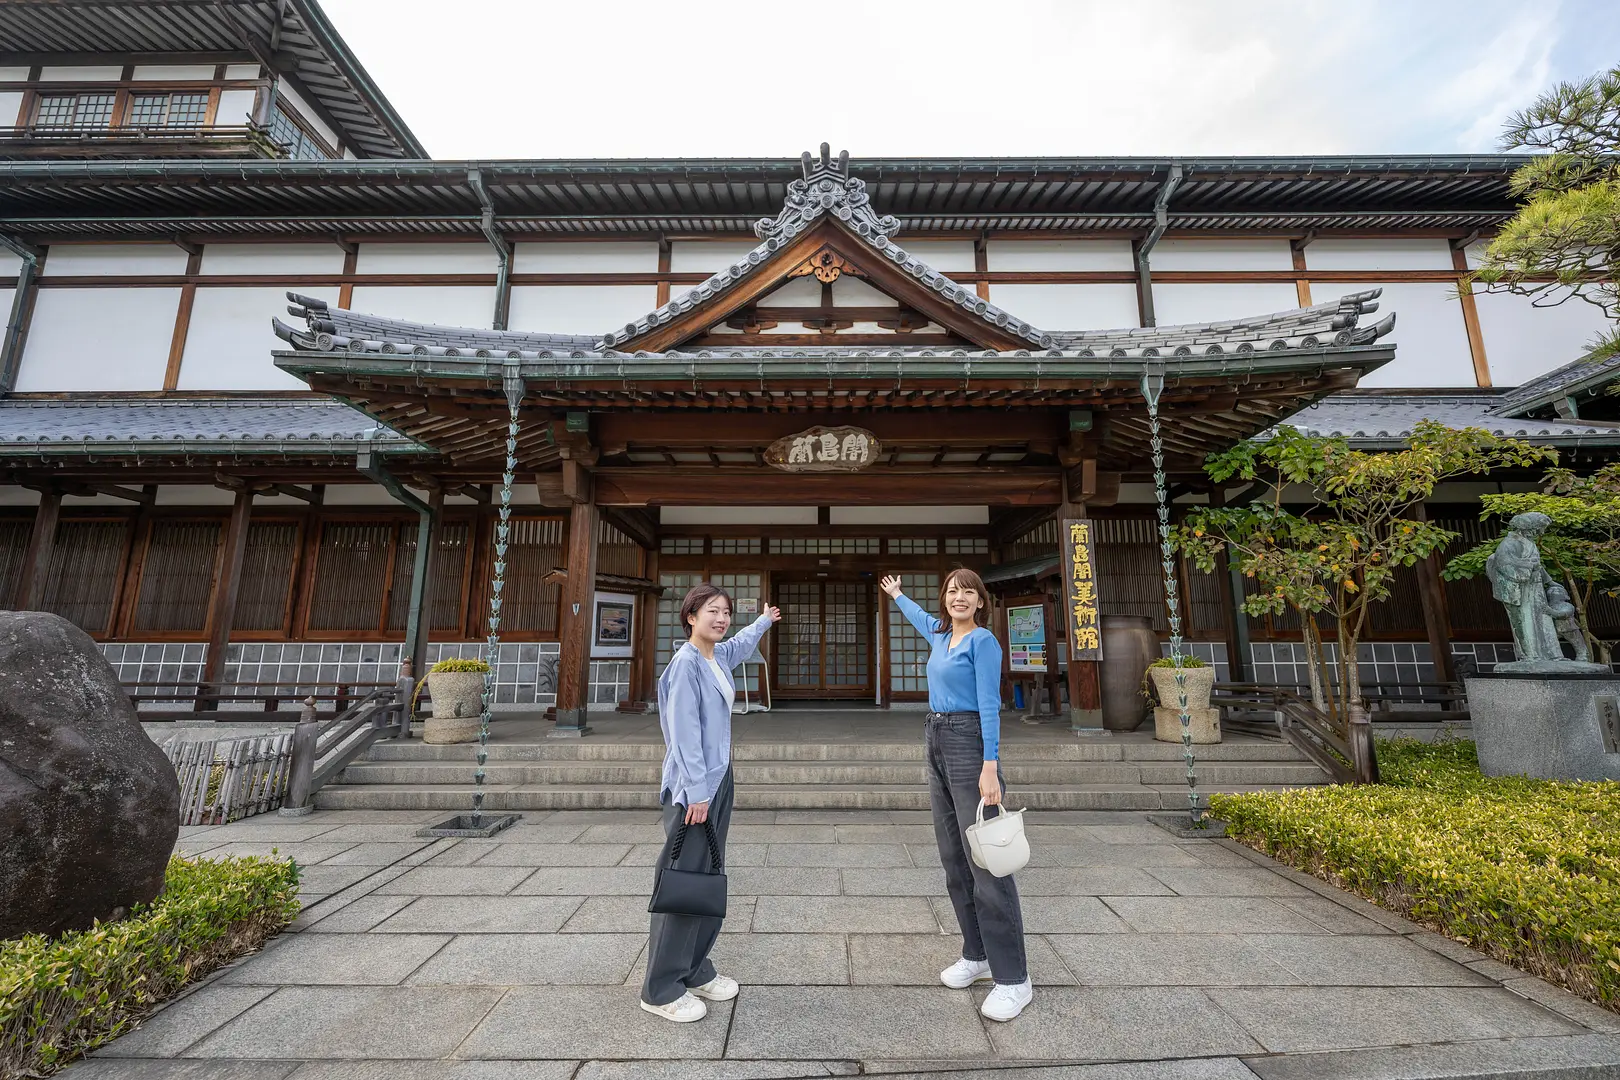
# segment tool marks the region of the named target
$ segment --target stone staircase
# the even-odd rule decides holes
[[[927,780],[920,742],[736,742],[733,755],[739,809],[928,809]],[[1131,810],[1179,809],[1186,806],[1185,769],[1180,745],[1126,738],[1020,744],[1005,756],[1004,768],[1013,804],[1041,810],[1078,809]],[[490,744],[486,771],[486,810],[631,809],[656,808],[663,750],[660,743],[585,740]],[[380,742],[316,795],[316,806],[329,809],[456,810],[468,808],[473,785],[474,745],[434,746],[413,742]],[[1200,791],[1268,790],[1327,783],[1327,775],[1286,742],[1231,738],[1221,744],[1197,747]]]

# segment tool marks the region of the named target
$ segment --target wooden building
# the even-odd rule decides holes
[[[878,599],[876,575],[897,571],[920,596],[950,567],[1003,564],[1052,552],[1060,504],[1096,520],[1103,610],[1163,617],[1141,376],[1162,373],[1167,462],[1178,507],[1224,498],[1200,474],[1201,455],[1286,420],[1372,446],[1397,442],[1418,417],[1484,425],[1560,446],[1577,464],[1607,459],[1620,439],[1576,358],[1593,327],[1576,307],[1540,312],[1512,297],[1455,295],[1479,243],[1512,212],[1511,157],[1239,160],[1060,159],[908,160],[878,159],[448,162],[427,157],[311,0],[212,6],[133,0],[116,50],[79,6],[27,0],[0,27],[0,146],[0,299],[9,311],[0,366],[0,596],[69,617],[97,637],[127,680],[308,685],[392,680],[400,659],[481,654],[506,433],[506,384],[521,382],[520,440],[496,695],[506,708],[557,707],[575,725],[585,709],[643,700],[676,639],[672,599],[699,578],[726,583],[747,606],[776,601],[790,613],[763,666],[774,697],[916,702],[923,688],[919,645]],[[1376,614],[1367,677],[1416,683],[1444,674],[1453,652],[1490,664],[1509,640],[1498,611],[1465,582],[1425,605],[1415,576]],[[1189,639],[1225,673],[1300,683],[1297,627],[1234,616],[1230,582],[1182,571]],[[821,428],[850,428],[875,440],[869,460],[829,462],[766,463],[773,444]],[[1430,512],[1477,535],[1477,485],[1450,485]]]

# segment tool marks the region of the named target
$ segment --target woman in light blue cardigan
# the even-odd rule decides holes
[[[713,823],[722,865],[733,799],[731,764],[731,710],[736,691],[731,671],[753,653],[764,634],[781,615],[773,606],[730,640],[723,640],[732,620],[732,598],[721,588],[703,582],[688,592],[679,610],[689,638],[675,653],[658,682],[658,711],[666,747],[660,793],[666,841],[657,866],[666,866],[681,824]],[[641,1008],[676,1022],[693,1022],[706,1016],[705,1000],[728,1001],[740,992],[736,981],[718,974],[708,956],[721,930],[722,919],[684,915],[652,914],[646,978],[641,996]],[[711,864],[706,829],[689,830],[676,866],[684,870],[702,871]]]

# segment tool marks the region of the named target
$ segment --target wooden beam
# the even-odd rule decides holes
[[[1457,285],[1460,303],[1477,385],[1481,387],[1493,386],[1476,300],[1471,283],[1465,278],[1468,270],[1465,247],[1454,242],[1451,246],[1452,265],[1458,274]]]
[[[1293,269],[1301,275],[1295,282],[1298,303],[1300,307],[1309,307],[1313,305],[1310,281],[1303,276],[1307,271],[1305,248],[1314,237],[1313,233],[1303,239],[1290,242]]]
[[[602,446],[634,445],[673,448],[721,448],[729,446],[762,446],[815,425],[836,426],[853,422],[873,432],[885,446],[912,445],[938,446],[944,442],[967,445],[1023,445],[1033,438],[1060,439],[1066,431],[1067,408],[1022,412],[1013,423],[1004,411],[954,410],[947,416],[938,410],[918,410],[898,413],[866,412],[853,419],[849,412],[824,412],[781,414],[747,413],[727,416],[723,424],[700,424],[685,412],[602,412],[592,417],[595,440]]]
[[[253,492],[245,488],[237,491],[224,540],[221,559],[208,615],[208,645],[202,676],[204,682],[216,683],[221,680],[227,663],[229,642],[233,627],[251,519]]]
[[[182,286],[173,330],[163,386],[164,390],[174,390],[178,388],[182,362],[196,293],[196,284],[189,281]],[[199,246],[188,252],[186,271],[187,278],[193,279],[200,274],[202,250]]]
[[[53,488],[47,488],[42,491],[18,583],[15,605],[18,610],[41,610],[47,581],[62,498],[60,491]]]
[[[576,504],[569,514],[566,566],[569,572],[562,585],[562,595],[556,708],[557,724],[553,734],[560,737],[580,736],[588,732],[587,716],[594,599],[597,516],[595,504],[587,500]]]
[[[604,519],[627,535],[648,552],[656,553],[659,546],[658,528],[655,516],[638,508],[626,507],[600,507],[599,511]]]
[[[86,486],[97,494],[102,494],[143,505],[151,505],[155,504],[156,493],[153,485],[149,485],[145,488],[138,490],[111,483],[93,483]]]
[[[873,469],[857,474],[788,474],[770,469],[736,470],[705,468],[698,470],[647,467],[596,470],[595,498],[603,506],[661,506],[746,504],[795,506],[949,504],[1005,506],[1056,506],[1061,500],[1061,474],[1056,468],[990,469],[956,471],[945,468],[921,470]]]
[[[1418,561],[1415,565],[1426,634],[1431,650],[1435,682],[1453,682],[1456,677],[1450,646],[1451,631],[1448,608],[1444,591],[1438,554],[1433,552],[1426,558]],[[1427,507],[1420,502],[1414,507],[1412,515],[1417,521],[1428,521]]]

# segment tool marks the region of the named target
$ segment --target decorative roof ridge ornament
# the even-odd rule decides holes
[[[822,142],[819,162],[806,150],[801,156],[803,178],[790,182],[783,207],[774,218],[762,218],[755,222],[754,233],[760,240],[795,234],[824,214],[831,213],[871,241],[887,240],[900,229],[900,220],[892,215],[878,216],[872,208],[865,181],[849,175],[847,150],[840,152],[836,162],[831,159],[829,143]]]

